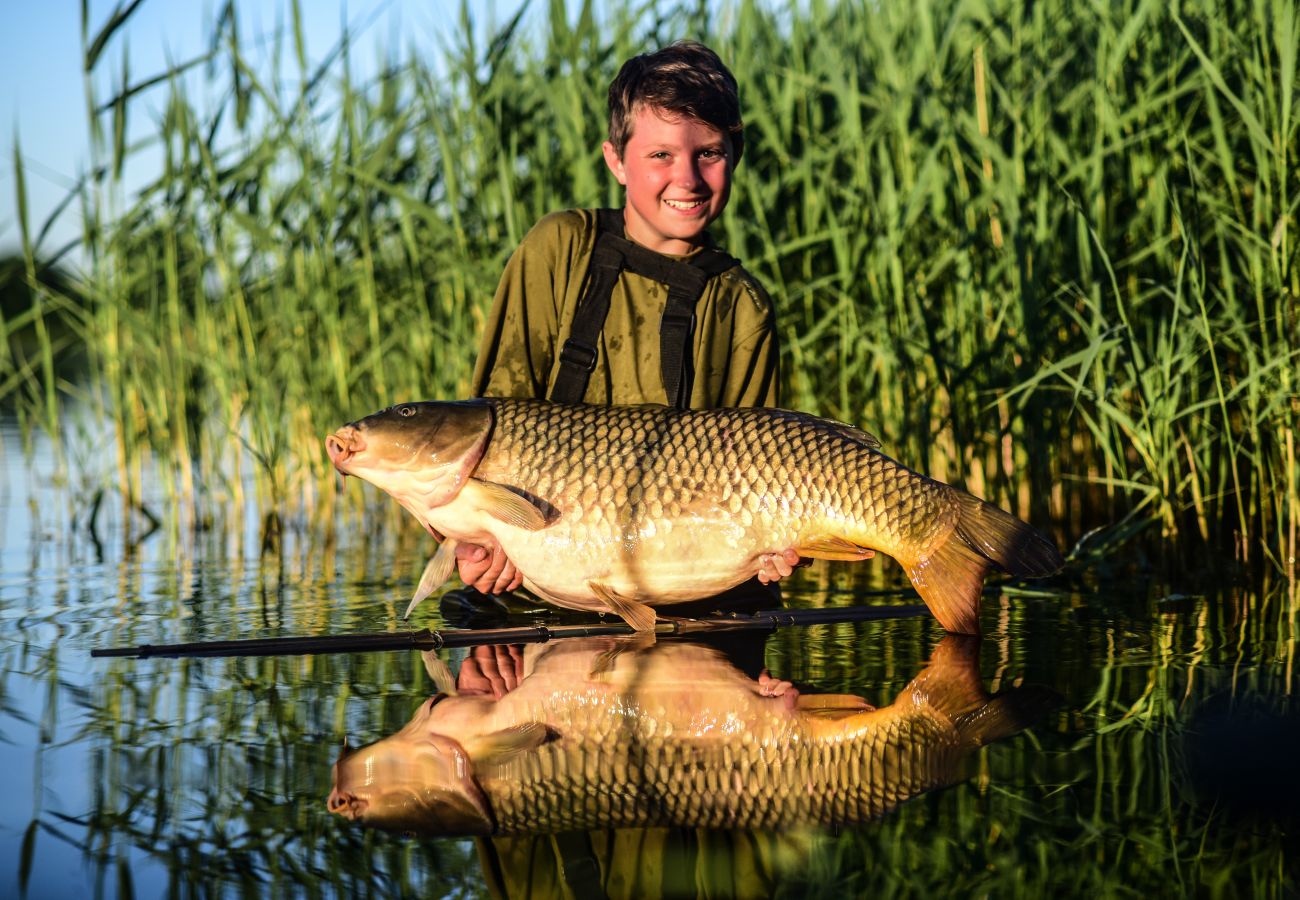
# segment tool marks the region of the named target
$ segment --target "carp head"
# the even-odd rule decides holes
[[[465,748],[455,738],[428,731],[427,712],[445,696],[440,694],[422,705],[415,719],[396,734],[355,750],[345,750],[333,767],[333,786],[327,801],[327,810],[364,825],[395,832],[412,832],[425,835],[487,835],[493,831],[493,820],[487,801],[474,776],[474,764]]]
[[[503,728],[492,726],[494,698],[439,695],[420,705],[411,721],[395,734],[352,752],[345,750],[333,767],[333,786],[327,802],[328,810],[370,827],[426,835],[489,835],[496,825],[485,788],[496,779],[512,777],[512,762],[559,738],[553,728],[537,721],[515,723]]]
[[[395,405],[342,427],[326,439],[326,448],[332,463],[340,473],[355,475],[389,493],[428,526],[421,511],[446,504],[452,500],[468,480],[485,451],[494,421],[490,407],[482,401],[420,402]]]

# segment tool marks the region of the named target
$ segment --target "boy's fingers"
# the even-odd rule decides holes
[[[757,574],[760,583],[766,584],[778,581],[782,578],[790,575],[793,571],[794,566],[798,561],[798,554],[793,551],[786,551],[780,554],[770,553],[762,554],[759,558],[759,570]],[[793,552],[795,563],[789,562],[789,556]]]
[[[458,572],[462,582],[468,586],[475,587],[490,563],[486,560],[479,561],[467,560],[458,560]]]
[[[459,562],[470,561],[476,562],[488,559],[488,551],[483,547],[479,545],[470,543],[459,543],[455,549],[455,554]]]
[[[522,579],[515,566],[502,553],[503,566],[495,581],[492,592],[498,594],[508,592],[518,586]]]
[[[496,583],[494,593],[505,593],[514,590],[520,586],[522,582],[522,574],[518,572],[515,566],[507,560],[506,565]]]
[[[772,554],[762,554],[759,558],[759,569],[757,575],[760,583],[766,584],[779,580],[782,576],[775,562]]]
[[[510,563],[501,549],[498,545],[492,548],[489,563],[485,570],[475,582],[474,587],[484,593],[500,593],[504,591],[505,584],[510,583],[508,578],[505,583],[501,583],[502,573]]]

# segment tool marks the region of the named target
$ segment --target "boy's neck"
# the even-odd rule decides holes
[[[618,210],[624,237],[652,252],[671,257],[688,257],[715,243],[707,230],[699,232],[690,238],[677,238],[665,243],[660,235],[653,232],[642,235],[637,233],[642,230],[636,226],[640,224],[635,214],[629,215],[628,208],[624,207]]]

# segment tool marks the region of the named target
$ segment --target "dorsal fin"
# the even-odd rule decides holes
[[[830,419],[821,420],[845,437],[857,442],[870,449],[879,449],[882,445],[879,439],[864,430],[849,424]]]

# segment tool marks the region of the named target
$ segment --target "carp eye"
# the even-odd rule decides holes
[[[416,411],[414,407],[409,405],[407,406],[398,406],[397,411],[398,415],[402,417],[409,417],[414,415]]]

